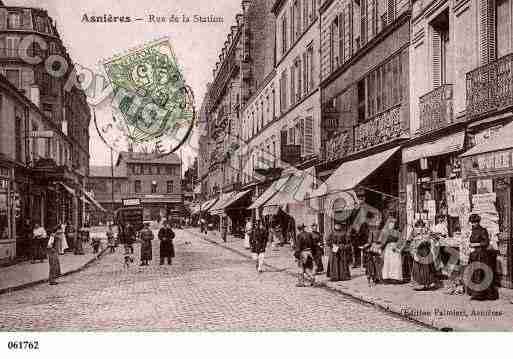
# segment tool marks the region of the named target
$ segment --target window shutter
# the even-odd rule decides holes
[[[302,61],[300,56],[297,61],[298,81],[297,96],[296,96],[298,100],[302,98],[303,84],[302,79],[303,81],[302,75],[303,77],[302,68]]]
[[[387,14],[388,12],[388,24],[392,24],[396,17],[396,0],[387,0],[388,9]]]
[[[304,53],[303,54],[303,91],[306,96],[309,92],[308,79],[308,59],[307,52],[306,52]],[[305,4],[309,3],[307,2],[309,1],[305,1]]]
[[[339,54],[340,64],[343,64],[345,61],[345,47],[344,49],[345,43],[345,29],[344,12],[342,11],[339,15]]]
[[[496,50],[496,0],[488,0],[488,29],[487,27],[488,33],[488,61],[490,62],[495,61],[497,57]]]
[[[361,31],[360,36],[361,40],[361,46],[363,46],[367,41],[367,0],[361,0],[361,7],[360,5],[361,13]]]
[[[291,74],[290,83],[290,104],[292,107],[295,103],[295,69],[293,64],[290,69],[290,76]]]
[[[314,126],[313,119],[312,117],[308,117],[304,119],[304,124],[303,129],[304,127],[303,147],[304,155],[310,155],[314,154]]]
[[[353,43],[353,37],[354,32],[353,21],[353,2],[349,2],[348,6],[349,22],[349,30],[348,34],[349,38],[349,50],[348,55],[349,59],[352,56],[354,48]]]
[[[441,38],[439,33],[435,29],[432,32],[432,76],[433,88],[439,87],[441,84]]]
[[[493,10],[489,8],[491,7],[492,0],[480,0],[480,12],[479,16],[480,26],[480,35],[479,39],[480,43],[480,51],[481,63],[482,65],[487,64],[490,60],[491,56],[490,51],[490,40],[492,40],[490,22],[489,17]]]

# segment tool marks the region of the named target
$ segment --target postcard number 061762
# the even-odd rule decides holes
[[[9,341],[7,346],[9,350],[39,350],[39,342],[37,341]]]

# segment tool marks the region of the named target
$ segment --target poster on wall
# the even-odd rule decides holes
[[[492,192],[491,193],[477,194],[472,196],[472,201],[473,209],[472,213],[478,214],[481,218],[481,226],[487,229],[490,237],[490,244],[494,249],[498,249],[498,235],[500,231],[499,224],[499,215],[496,206],[497,197],[496,193]]]

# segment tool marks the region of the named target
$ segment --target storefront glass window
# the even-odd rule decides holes
[[[8,220],[8,198],[7,193],[0,193],[0,239],[8,239],[9,237]]]

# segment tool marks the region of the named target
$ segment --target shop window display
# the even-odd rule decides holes
[[[0,239],[7,239],[9,238],[8,217],[8,203],[7,199],[8,199],[7,193],[0,193]]]

